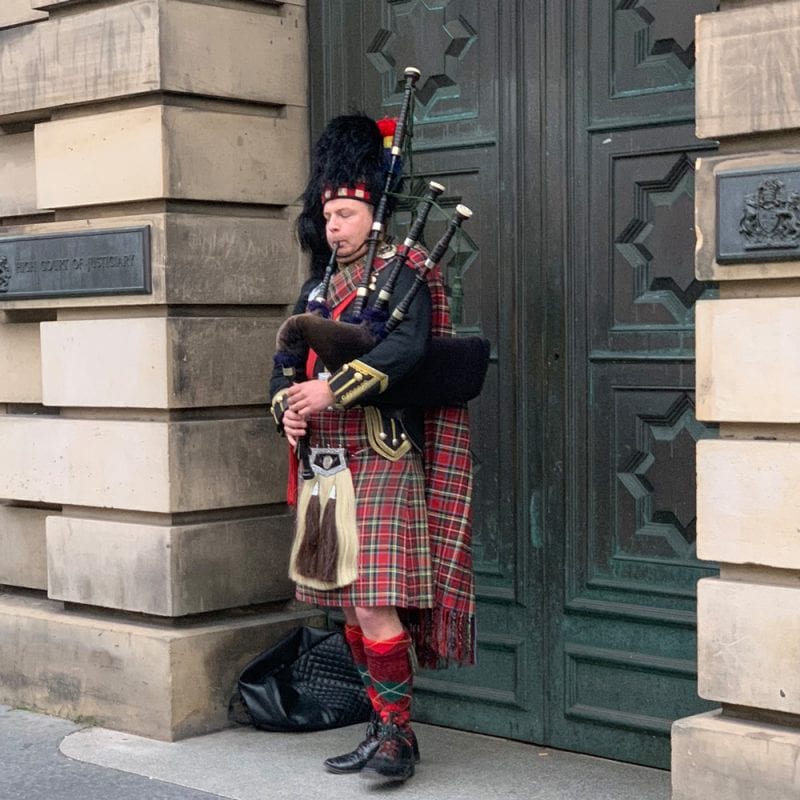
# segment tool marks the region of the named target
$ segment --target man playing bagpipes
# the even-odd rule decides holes
[[[413,774],[420,753],[410,722],[414,660],[427,669],[474,662],[474,592],[471,553],[471,465],[468,421],[464,404],[431,408],[415,389],[419,369],[433,341],[454,335],[439,267],[426,262],[427,252],[408,241],[398,249],[384,244],[381,235],[397,170],[384,156],[384,138],[373,120],[360,114],[332,119],[317,143],[298,227],[301,245],[312,253],[312,278],[305,283],[293,317],[282,327],[271,385],[272,407],[277,424],[298,456],[291,460],[303,474],[290,476],[289,496],[297,489],[297,526],[290,567],[300,601],[344,609],[345,635],[375,712],[364,739],[352,752],[325,760],[325,768],[334,773],[358,772],[375,781],[403,781]],[[303,322],[329,326],[318,338],[320,352],[338,332],[372,331],[356,357],[323,360],[299,331]],[[408,301],[400,319],[387,326],[384,320],[400,304],[399,297]],[[379,297],[392,277],[395,288],[381,313]],[[333,251],[324,279],[318,270]],[[350,352],[344,343],[332,348]]]

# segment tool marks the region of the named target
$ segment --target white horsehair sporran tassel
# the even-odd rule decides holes
[[[303,481],[298,500],[296,533],[291,553],[289,575],[295,582],[312,588],[324,590],[343,587],[353,582],[358,575],[358,535],[355,511],[355,497],[351,473],[346,464],[343,450],[338,448],[312,448],[310,459],[314,477]]]

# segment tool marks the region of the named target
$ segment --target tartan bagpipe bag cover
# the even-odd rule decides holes
[[[244,668],[238,680],[239,695],[251,723],[258,728],[271,731],[312,731],[339,727],[370,720],[371,708],[362,680],[352,660],[349,648],[341,632],[302,626],[292,631],[288,636],[259,655]]]

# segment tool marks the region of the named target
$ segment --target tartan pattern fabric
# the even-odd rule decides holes
[[[467,665],[475,661],[475,606],[471,540],[471,510],[472,468],[468,415],[465,407],[430,408],[425,413],[424,500],[427,519],[426,541],[432,575],[433,595],[402,616],[414,643],[418,663],[424,668],[443,668],[453,663]],[[432,304],[432,336],[454,336],[441,272],[438,265],[429,273],[428,282]],[[331,308],[350,302],[361,282],[364,268],[363,261],[358,261],[335,273],[331,282],[329,296]],[[391,487],[375,482],[356,487],[356,506],[381,510],[392,498],[385,494],[364,496],[363,491],[386,491]],[[427,257],[423,250],[412,249],[408,264],[417,269]],[[340,604],[341,597],[330,603],[324,603],[316,597],[302,596],[298,588],[298,598],[329,605]],[[337,416],[347,418],[350,414],[364,416],[357,407]],[[388,463],[381,458],[379,467],[384,470]]]
[[[311,446],[344,447],[352,476],[356,502],[356,519],[359,535],[358,576],[354,582],[339,589],[319,590],[297,585],[297,599],[323,606],[393,606],[401,608],[415,608],[432,606],[433,590],[422,461],[419,453],[411,451],[396,462],[389,462],[374,451],[368,441],[363,408],[356,407],[345,411],[324,411],[314,416],[310,429]]]
[[[434,568],[434,608],[429,611],[423,611],[409,623],[416,645],[416,656],[421,667],[442,668],[454,663],[465,665],[475,664],[475,597],[471,539],[472,462],[468,413],[466,407],[443,407],[426,410],[424,431],[425,443],[425,478],[431,557]],[[432,336],[454,336],[444,285],[437,265],[428,281],[432,302]]]
[[[338,310],[342,304],[349,301],[360,285],[363,279],[364,262],[363,258],[341,267],[333,275],[329,286],[328,297],[329,305],[332,310]]]
[[[412,638],[404,632],[389,640],[375,641],[364,637],[364,647],[368,662],[369,671],[377,696],[378,710],[382,723],[387,724],[392,721],[402,728],[409,727],[411,711],[413,675],[409,653]]]
[[[367,655],[365,650],[363,632],[359,626],[353,626],[345,623],[344,630],[344,635],[350,649],[354,663],[365,686],[366,693],[375,712],[379,712],[378,698],[368,670]]]
[[[472,465],[469,447],[469,425],[466,408],[440,408],[425,417],[425,459],[427,504],[431,557],[434,567],[435,598],[433,611],[421,614],[416,623],[418,644],[417,655],[420,666],[434,668],[447,666],[449,661],[466,665],[474,663],[475,607],[471,543],[471,517]]]
[[[321,199],[323,204],[328,201],[335,198],[347,198],[360,200],[366,202],[371,202],[371,194],[368,190],[365,183],[361,182],[351,186],[332,187],[328,186],[323,189]]]

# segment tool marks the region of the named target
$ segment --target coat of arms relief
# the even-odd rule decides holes
[[[755,192],[746,195],[744,214],[739,224],[739,231],[747,241],[745,249],[797,248],[800,237],[800,193],[786,191],[784,183],[776,178],[771,178],[764,181]]]
[[[0,255],[0,294],[8,291],[10,286],[11,272],[7,257]]]

